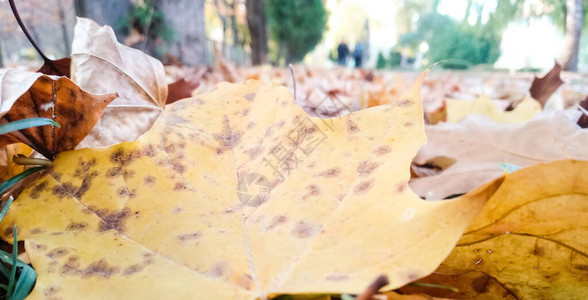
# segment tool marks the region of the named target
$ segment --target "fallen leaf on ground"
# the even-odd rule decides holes
[[[530,88],[529,91],[532,97],[540,103],[541,107],[545,107],[545,105],[549,99],[555,92],[564,82],[560,79],[560,74],[563,68],[556,62],[553,68],[543,77],[539,78],[535,76]]]
[[[13,143],[18,140],[28,145],[47,158],[52,159],[57,153],[74,149],[92,129],[100,117],[105,106],[118,96],[115,94],[93,95],[83,90],[66,77],[49,76],[38,73],[3,68],[0,72],[0,98],[1,102],[0,115],[2,123],[37,117],[49,118],[57,122],[62,127],[58,128],[50,126],[33,127],[5,134],[0,137],[1,144]]]
[[[500,163],[511,164],[524,167],[538,163],[570,158],[584,160],[588,160],[588,131],[582,129],[575,124],[579,111],[563,111],[539,116],[522,124],[499,124],[481,116],[470,116],[456,124],[441,124],[426,127],[427,144],[420,149],[414,160],[414,165],[423,165],[439,160],[454,162],[433,175],[412,180],[410,186],[418,195],[429,200],[439,200],[451,195],[469,192],[484,183],[503,174]],[[422,175],[426,172],[416,172]]]
[[[403,292],[423,292],[435,296],[462,299],[583,299],[588,293],[588,180],[588,161],[564,160],[529,167],[508,175],[502,185],[474,220],[453,251],[434,274],[420,281],[459,287],[459,293],[441,289],[428,289],[413,286],[402,288]]]
[[[170,104],[175,102],[179,100],[191,97],[193,91],[200,85],[200,81],[202,77],[207,70],[207,68],[202,68],[191,76],[187,78],[181,78],[172,83],[168,85],[168,94],[166,104]]]
[[[48,75],[52,75],[70,77],[71,59],[70,57],[60,59],[56,60],[50,60],[50,63],[46,62],[37,72],[42,73]]]
[[[99,122],[82,143],[79,147],[97,147],[110,145],[121,142],[134,140],[149,129],[162,111],[167,99],[168,90],[163,65],[157,60],[136,49],[125,46],[117,42],[113,30],[108,26],[101,27],[90,19],[79,18],[75,27],[72,48],[72,70],[71,77],[73,81],[86,91],[97,94],[117,92],[120,97],[107,106]]]
[[[12,205],[0,228],[3,238],[10,240],[12,224],[16,226],[39,277],[30,300],[50,296],[72,299],[102,299],[114,295],[126,295],[131,298],[162,298],[251,299],[285,293],[360,293],[377,275],[386,274],[390,282],[389,288],[396,288],[430,274],[451,251],[466,227],[501,183],[501,178],[468,195],[451,201],[423,202],[408,187],[410,161],[425,139],[419,94],[424,73],[408,94],[392,103],[328,120],[310,117],[295,103],[287,89],[251,81],[241,84],[220,84],[215,92],[172,104],[150,130],[136,141],[98,149],[83,149],[60,154],[42,178],[24,192]]]
[[[446,100],[446,121],[449,123],[455,123],[467,116],[472,115],[483,115],[488,117],[492,120],[499,123],[505,123],[514,124],[523,122],[533,118],[536,115],[541,112],[541,106],[535,101],[529,98],[525,98],[511,111],[504,111],[498,108],[494,102],[488,96],[482,96],[473,101],[469,100]]]
[[[588,96],[587,98],[580,102],[579,105],[579,109],[582,113],[577,122],[578,126],[579,126],[582,128],[588,128]]]

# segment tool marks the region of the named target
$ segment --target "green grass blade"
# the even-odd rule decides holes
[[[29,118],[11,122],[0,126],[0,135],[11,132],[28,128],[33,127],[48,125],[52,125],[56,127],[60,127],[60,125],[54,121],[50,119],[46,118]]]
[[[6,202],[3,208],[0,212],[0,222],[2,220],[11,204],[14,198],[11,195],[8,200]],[[0,272],[7,278],[9,278],[10,271],[6,267],[3,263],[0,262]]]
[[[10,196],[3,208],[0,212],[0,222],[1,222],[6,213],[8,209],[12,203],[14,199],[12,196]]]
[[[39,167],[35,167],[28,169],[21,173],[12,177],[5,181],[0,184],[0,194],[4,193],[7,190],[19,181],[28,176],[38,171],[42,170],[46,168],[46,166],[41,166]]]
[[[7,296],[6,297],[7,299],[11,299],[14,289],[16,282],[16,274],[18,258],[18,247],[17,232],[17,228],[14,224],[13,231],[14,229],[13,234],[14,238],[13,242],[12,261],[11,265],[12,265],[7,292]]]
[[[17,282],[13,292],[11,300],[21,300],[26,298],[30,293],[35,283],[37,276],[35,270],[28,265],[24,265],[19,276],[18,282]]]

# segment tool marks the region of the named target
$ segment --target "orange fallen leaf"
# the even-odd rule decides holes
[[[441,289],[428,289],[414,286],[402,288],[402,292],[418,292],[440,297],[456,299],[581,299],[588,295],[588,243],[588,161],[565,160],[532,166],[507,175],[505,181],[474,220],[453,251],[434,274],[420,281],[459,287],[459,293]]]
[[[1,122],[9,122],[28,118],[43,117],[56,121],[62,127],[56,128],[51,126],[33,127],[6,134],[0,137],[4,144],[20,141],[26,144],[49,159],[53,159],[56,154],[65,151],[74,149],[90,131],[99,119],[105,106],[116,98],[117,94],[93,95],[83,90],[66,77],[47,76],[42,74],[12,69],[0,70],[0,82],[2,86],[0,93],[1,106],[0,111]]]

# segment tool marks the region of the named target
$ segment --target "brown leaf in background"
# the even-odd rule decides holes
[[[42,73],[46,75],[54,75],[61,76],[70,77],[71,59],[70,57],[60,59],[56,60],[51,60],[51,63],[44,62],[46,63],[36,72]]]
[[[50,159],[54,158],[57,153],[74,149],[95,125],[106,106],[118,96],[114,93],[103,95],[93,95],[84,91],[66,77],[47,76],[42,74],[12,69],[0,70],[0,99],[1,103],[0,116],[3,123],[29,118],[40,117],[49,118],[60,124],[62,128],[57,128],[50,126],[33,127],[10,133],[2,136],[1,140],[5,145],[18,140],[28,145],[44,156]]]
[[[555,92],[564,82],[561,80],[560,75],[562,68],[556,61],[555,65],[544,77],[540,78],[535,76],[530,88],[529,91],[532,97],[540,103],[543,108],[549,99]]]
[[[202,77],[207,70],[207,68],[205,67],[200,69],[193,75],[188,78],[181,78],[172,83],[168,85],[168,93],[167,100],[166,104],[170,104],[175,102],[179,100],[191,97],[192,93],[200,84]]]
[[[579,103],[579,108],[581,112],[582,110],[582,114],[578,120],[577,123],[581,128],[588,128],[588,97]]]
[[[165,72],[161,62],[136,49],[131,48],[118,43],[111,27],[107,26],[101,27],[90,19],[79,18],[74,30],[74,37],[72,47],[72,80],[86,91],[98,94],[114,92],[118,93],[119,97],[105,108],[104,113],[95,127],[79,146],[82,147],[99,147],[134,140],[149,129],[161,113],[167,100],[168,88],[165,76]]]

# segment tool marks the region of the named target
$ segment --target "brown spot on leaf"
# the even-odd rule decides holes
[[[14,224],[11,224],[11,225],[7,227],[4,233],[4,236],[7,237],[12,237],[14,232]]]
[[[178,183],[175,183],[173,190],[176,191],[182,190],[186,190],[187,189],[187,185],[186,187],[185,183],[181,182],[176,182]]]
[[[411,100],[409,99],[405,99],[400,101],[397,103],[397,106],[402,107],[407,107],[412,105],[415,103]]]
[[[143,264],[134,264],[125,268],[122,273],[124,275],[129,275],[142,271],[145,267],[145,265]]]
[[[40,193],[46,189],[47,185],[47,181],[44,181],[38,184],[33,188],[31,193],[30,196],[33,199],[38,199],[40,195]]]
[[[237,278],[236,285],[246,290],[252,290],[252,288],[254,284],[254,282],[252,278],[249,274],[242,274],[238,279]]]
[[[220,147],[217,148],[217,154],[221,154],[225,151],[235,149],[233,148],[241,142],[242,133],[238,132],[233,132],[232,128],[231,128],[229,120],[227,116],[225,116],[224,123],[224,127],[223,132],[214,135],[214,138],[220,143]]]
[[[106,177],[115,177],[121,175],[122,171],[122,167],[112,167],[108,169],[106,173]]]
[[[332,168],[325,171],[319,174],[319,176],[328,177],[334,177],[338,176],[341,172],[341,169],[337,167],[338,168]]]
[[[268,225],[267,230],[270,230],[279,225],[285,224],[288,220],[288,218],[287,217],[283,215],[278,215],[280,216],[275,216],[270,222],[269,227]]]
[[[377,148],[375,152],[378,156],[386,154],[390,152],[391,152],[391,150],[389,146],[381,146]]]
[[[95,164],[96,166],[96,159],[93,159],[89,161],[83,161],[81,158],[79,161],[78,167],[74,172],[74,176],[80,178],[84,177]]]
[[[359,131],[359,127],[358,127],[356,122],[352,121],[351,119],[347,119],[346,122],[346,126],[347,132],[353,134],[353,133],[357,133]]]
[[[156,154],[156,149],[152,144],[148,144],[144,146],[141,151],[142,155],[144,155],[148,157],[154,157]]]
[[[59,185],[52,188],[52,194],[60,199],[61,199],[65,197],[70,194],[69,193],[68,190],[63,186],[61,185]]]
[[[582,264],[575,264],[574,266],[573,264],[573,269],[574,269],[579,271],[588,272],[588,265]]]
[[[92,263],[86,268],[80,271],[83,277],[100,276],[104,278],[108,278],[119,271],[119,267],[115,266],[110,266],[106,260],[107,259],[101,259]]]
[[[117,195],[120,197],[128,197],[130,193],[129,189],[126,187],[122,187],[117,190]]]
[[[73,222],[69,224],[68,224],[65,229],[69,231],[73,231],[82,230],[88,227],[88,223],[84,222]]]
[[[301,221],[296,224],[296,225],[292,232],[292,235],[298,238],[308,238],[313,236],[320,230],[314,226],[306,222],[302,221]]]
[[[253,92],[253,93],[246,94],[244,97],[247,101],[252,102],[254,101],[256,95],[257,94]]]
[[[372,173],[379,165],[377,163],[369,161],[360,161],[358,165],[356,170],[358,174],[359,177],[365,177]]]
[[[45,231],[41,228],[33,228],[29,230],[29,233],[32,234],[38,234],[43,232]]]
[[[124,179],[129,179],[133,177],[135,173],[135,171],[133,170],[123,170],[122,174],[123,174]]]
[[[209,276],[210,277],[222,277],[228,270],[228,263],[225,261],[221,261],[223,262],[218,262],[214,264],[210,270],[205,274]]]
[[[59,293],[60,288],[55,286],[51,286],[49,287],[44,289],[43,291],[43,295],[47,298],[51,298],[55,296],[55,295]]]
[[[402,193],[406,188],[407,187],[405,183],[399,183],[397,186],[397,191],[398,193]]]
[[[544,248],[539,246],[540,245],[535,244],[535,249],[534,247],[533,255],[542,257],[545,256],[545,250]]]
[[[405,127],[409,127],[413,126],[413,123],[411,122],[407,122],[402,125]]]
[[[177,238],[182,242],[190,240],[194,240],[199,238],[202,234],[199,232],[193,232],[195,233],[183,234],[178,236]]]
[[[485,291],[490,278],[487,276],[483,275],[479,277],[478,277],[472,281],[471,285],[472,289],[473,290],[478,294],[484,293]]]
[[[148,186],[153,186],[155,184],[156,180],[156,178],[155,177],[150,175],[146,175],[145,177],[144,175],[144,184]]]
[[[310,184],[312,185],[307,186],[307,192],[303,197],[303,199],[305,199],[312,196],[316,196],[320,194],[321,192],[320,187],[314,184]]]
[[[116,230],[120,232],[124,232],[125,228],[125,224],[126,220],[130,217],[130,208],[124,208],[123,210],[115,212],[108,214],[102,211],[94,211],[102,220],[99,225],[99,230],[102,231],[112,229]]]
[[[59,271],[61,275],[76,275],[80,274],[80,270],[79,269],[80,265],[80,261],[78,256],[73,255],[68,258],[68,259],[65,264],[61,267]]]
[[[63,247],[61,247],[53,249],[45,255],[51,258],[55,258],[63,256],[69,253],[69,251],[67,248]]]
[[[373,185],[373,181],[364,181],[355,187],[354,192],[356,193],[360,193],[365,192],[370,189]]]

